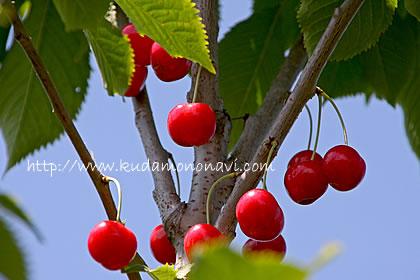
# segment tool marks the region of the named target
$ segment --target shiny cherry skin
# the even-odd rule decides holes
[[[183,103],[175,106],[169,113],[167,121],[167,125],[169,133],[174,142],[181,146],[187,147],[203,145],[209,141],[214,135],[216,128],[216,119],[215,114],[211,107],[203,103]]]
[[[272,240],[278,236],[284,227],[284,214],[273,195],[267,191],[262,189],[253,189],[244,194],[237,203],[236,210],[236,217],[243,233],[250,238],[258,240]]]
[[[106,268],[110,270],[120,270],[127,266],[135,256],[137,248],[137,241],[135,235],[121,223],[116,221],[104,221],[97,224],[91,231],[88,238],[88,248],[92,257]]]
[[[148,72],[148,70],[145,66],[135,65],[135,68],[133,73],[133,77],[131,77],[131,83],[125,93],[124,96],[129,97],[134,97],[140,94],[140,93],[144,88]]]
[[[342,191],[348,191],[354,189],[361,181],[364,178],[366,170],[366,163],[356,150],[346,145],[339,145],[332,148],[326,153],[322,164],[322,168],[327,178],[328,183],[337,190]]]
[[[258,253],[262,252],[266,253],[274,253],[280,256],[282,260],[283,259],[286,253],[286,243],[281,233],[278,237],[273,240],[269,241],[261,241],[250,239],[243,245],[242,252],[245,255],[249,255]]]
[[[290,160],[287,167],[288,169],[297,164],[301,162],[311,160],[311,159],[313,152],[312,150],[303,150],[294,155]],[[314,160],[317,161],[322,162],[323,159],[322,156],[317,153],[315,153]]]
[[[297,164],[288,169],[285,175],[284,179],[284,183],[287,191],[292,200],[299,204],[306,205],[310,204],[314,202],[322,196],[326,191],[328,186],[327,179],[322,170],[321,162],[313,160],[309,160]]]
[[[150,244],[151,250],[156,260],[163,264],[174,264],[176,260],[176,251],[173,245],[171,244],[165,231],[163,225],[158,225],[152,232],[150,238]]]
[[[134,63],[138,65],[145,66],[150,65],[150,56],[151,48],[154,42],[154,41],[147,36],[146,35],[142,36],[137,32],[135,27],[131,22],[122,28],[122,33],[128,36],[130,40],[130,44],[133,50],[134,54],[134,58],[135,62]]]
[[[161,80],[165,82],[170,82],[178,80],[182,78],[188,74],[190,70],[192,63],[190,60],[183,58],[177,58],[170,56],[168,52],[155,42],[152,46],[151,50],[150,59],[151,64],[154,71],[157,77]]]
[[[198,251],[202,248],[208,246],[218,246],[222,245],[226,243],[226,239],[224,235],[215,227],[211,225],[207,224],[196,224],[188,230],[184,238],[184,249],[186,253],[189,260],[192,261],[193,252],[194,253]]]

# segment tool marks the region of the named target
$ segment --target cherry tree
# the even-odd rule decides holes
[[[283,214],[274,197],[268,193],[252,192],[261,201],[270,201],[270,209],[259,216],[258,223],[249,225],[245,207],[256,199],[245,197],[265,178],[266,168],[273,160],[294,123],[308,101],[316,95],[319,99],[319,121],[323,100],[328,100],[336,107],[332,98],[361,94],[386,100],[390,105],[400,104],[404,111],[408,138],[415,153],[420,156],[420,116],[414,108],[420,100],[417,93],[420,69],[420,4],[414,0],[254,0],[253,15],[239,23],[218,42],[219,6],[224,1],[212,0],[136,0],[46,1],[0,0],[0,125],[7,144],[8,170],[30,154],[54,141],[65,131],[86,169],[103,205],[108,219],[102,226],[111,225],[130,241],[121,242],[88,243],[93,258],[109,269],[122,269],[129,279],[140,279],[140,272],[146,272],[154,279],[190,278],[194,279],[219,278],[218,272],[210,269],[209,263],[218,258],[227,258],[243,269],[244,276],[254,279],[263,275],[259,271],[287,279],[304,279],[310,272],[309,268],[280,264],[277,258],[255,263],[224,248],[197,257],[203,259],[190,271],[193,258],[190,251],[200,237],[190,237],[191,229],[204,230],[227,245],[235,238],[237,222],[249,237],[264,241],[276,239],[276,249],[285,252],[285,242],[281,235]],[[175,143],[194,148],[194,165],[203,164],[215,167],[221,164],[222,168],[194,171],[188,201],[181,201],[171,170],[163,168],[152,169],[154,184],[153,196],[163,224],[154,230],[165,238],[157,238],[157,251],[162,253],[172,245],[175,251],[174,267],[166,265],[155,270],[148,267],[137,250],[131,234],[120,222],[119,209],[109,191],[109,183],[118,181],[101,173],[73,122],[86,95],[90,70],[89,57],[92,52],[103,77],[103,83],[109,95],[120,95],[132,100],[136,126],[142,141],[145,153],[151,164],[164,166],[175,159],[162,145],[157,132],[145,84],[148,71],[154,71],[161,80],[169,82],[191,74],[191,89],[186,95],[188,103],[178,105],[169,113],[168,130]],[[324,194],[328,184],[340,191],[347,191],[357,186],[364,176],[365,162],[355,150],[346,145],[338,146],[323,158],[316,153],[317,136],[314,149],[294,159],[286,175],[285,183],[291,199],[300,204],[310,204]],[[127,246],[127,258],[116,266],[106,264],[102,253],[94,253],[107,243],[117,244],[104,250],[114,256]],[[349,165],[335,164],[334,152],[348,157]],[[6,47],[12,26],[16,42],[10,48]],[[246,246],[251,251],[262,245],[251,240]],[[170,252],[159,257],[164,264],[173,258]],[[95,227],[94,238],[101,235],[101,229]],[[338,114],[346,137],[344,123],[337,107]],[[258,169],[248,169],[249,165],[264,166]],[[264,230],[261,234],[253,232],[256,227]]]

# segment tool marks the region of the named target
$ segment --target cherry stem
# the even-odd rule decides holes
[[[118,192],[118,206],[117,210],[116,221],[120,222],[120,216],[122,200],[122,193],[120,184],[118,180],[112,177],[106,176],[104,176],[102,180],[107,183],[112,182],[116,185]]]
[[[315,160],[314,159],[316,152],[318,144],[320,131],[321,121],[322,103],[322,95],[320,94],[318,94],[318,106],[319,104],[318,111],[318,116],[317,129],[315,141],[313,152],[311,158],[311,160]]]
[[[313,129],[313,121],[311,112],[308,106],[305,103],[305,108],[308,114],[309,119],[310,129],[309,135],[308,148],[306,149],[310,150],[311,143],[312,139]]]
[[[195,86],[194,91],[194,93],[192,103],[195,103],[196,101],[198,89],[199,81],[202,68],[202,66],[200,65],[197,73]]]
[[[326,94],[321,88],[317,88],[317,89],[322,95],[324,97],[331,103],[335,110],[340,120],[342,126],[344,137],[345,144],[348,145],[348,140],[347,131],[345,127],[344,121],[340,112],[337,106],[331,97]]]
[[[268,167],[270,163],[271,158],[275,148],[277,145],[278,144],[277,141],[274,140],[272,143],[272,146],[268,155],[265,167],[263,182],[263,189],[267,191],[268,191],[267,188],[266,183]]]
[[[181,195],[180,182],[178,170],[176,164],[176,163],[172,154],[170,152],[169,154],[169,158],[173,165],[174,165],[175,169],[176,178],[177,182],[177,186],[178,196],[180,197]]]
[[[210,209],[209,211],[210,205],[210,201],[211,195],[217,184],[223,180],[229,178],[239,176],[240,172],[234,172],[223,176],[214,182],[210,189],[207,197],[206,206],[206,216],[207,224],[210,224]]]

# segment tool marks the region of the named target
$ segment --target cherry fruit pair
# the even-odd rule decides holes
[[[363,159],[356,150],[347,145],[339,145],[330,149],[323,158],[317,152],[311,161],[313,151],[309,150],[305,150],[298,153],[289,161],[288,167],[284,179],[284,183],[287,191],[292,200],[299,204],[306,205],[311,204],[322,196],[326,191],[329,183],[335,189],[341,191],[348,191],[354,189],[361,181],[365,175],[366,165]]]
[[[240,199],[236,207],[236,216],[241,229],[244,234],[251,238],[243,246],[243,254],[249,254],[269,251],[275,253],[283,258],[286,252],[286,244],[281,234],[280,234],[284,226],[284,215],[281,209],[273,195],[264,189],[253,189],[244,194]]]
[[[163,81],[170,82],[180,79],[187,75],[191,67],[192,62],[184,58],[175,58],[169,55],[161,46],[146,35],[142,36],[137,32],[135,27],[131,22],[122,29],[122,33],[128,36],[132,48],[134,53],[134,61],[135,67],[132,78],[131,78],[129,87],[124,96],[131,97],[136,96],[143,90],[147,76],[148,71],[146,66],[151,65],[157,77]]]

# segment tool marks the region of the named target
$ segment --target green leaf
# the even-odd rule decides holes
[[[419,22],[420,20],[420,2],[417,0],[405,0],[405,6],[408,12],[412,15],[416,17]]]
[[[269,279],[284,280],[298,280],[305,279],[307,272],[300,268],[287,264],[280,263],[278,259],[268,255],[261,255],[250,258],[246,258],[226,248],[221,248],[219,249],[210,251],[209,253],[198,260],[192,270],[190,276],[190,280],[229,280],[233,279],[250,280],[265,280]]]
[[[252,16],[244,21],[237,24],[224,38],[219,45],[219,57],[220,93],[224,100],[225,108],[232,117],[240,117],[247,113],[252,114],[256,112],[278,72],[284,60],[284,53],[296,40],[299,32],[296,20],[296,8],[300,0],[284,0],[281,5],[275,7],[254,12]],[[242,125],[241,121],[234,121],[230,141],[230,149],[234,146],[242,131]]]
[[[3,194],[0,194],[0,206],[1,206],[12,214],[19,218],[31,229],[38,239],[40,241],[42,241],[42,236],[40,232],[25,213],[11,197]]]
[[[416,35],[415,45],[417,50],[416,55],[412,59],[416,61],[416,67],[411,82],[398,98],[398,102],[402,107],[404,111],[405,124],[407,136],[411,146],[416,155],[420,160],[420,112],[418,108],[420,107],[420,95],[419,91],[420,85],[420,79],[418,78],[420,75],[420,25],[417,20],[415,27]],[[415,21],[413,17],[412,22]]]
[[[27,155],[56,140],[64,130],[52,110],[52,107],[32,67],[19,44],[15,44],[7,55],[0,71],[0,125],[7,145],[8,157],[7,170],[23,159]],[[34,0],[31,12],[25,23],[28,31],[32,38],[33,42],[48,70],[62,98],[71,117],[75,118],[85,97],[90,72],[89,61],[89,47],[82,32],[66,33],[62,22],[51,1],[43,0]]]
[[[100,25],[99,25],[94,29],[86,30],[85,34],[91,46],[96,58],[101,73],[105,88],[107,89],[109,95],[117,94],[124,95],[129,83],[130,78],[134,69],[134,54],[127,37],[122,35],[121,31],[106,20],[102,20]]]
[[[117,2],[134,24],[138,32],[147,35],[162,46],[169,54],[175,57],[184,57],[200,64],[210,72],[215,74],[215,69],[210,59],[209,52],[207,45],[207,36],[197,10],[191,0],[158,0],[117,0]]]
[[[404,92],[407,85],[415,76],[418,77],[420,73],[415,71],[416,67],[416,58],[419,50],[413,42],[415,42],[415,35],[414,31],[410,26],[409,21],[403,21],[396,15],[393,24],[381,39],[380,42],[366,53],[362,54],[364,72],[364,76],[369,78],[369,82],[372,88],[374,88],[376,96],[384,99],[393,106],[395,106],[399,95]]]
[[[13,4],[21,17],[28,11],[30,10],[31,4],[29,0],[14,0],[13,3]],[[10,26],[10,23],[8,18],[4,12],[2,7],[0,4],[0,28],[6,28]]]
[[[363,92],[369,97],[374,91],[378,98],[382,98],[386,100],[394,107],[398,97],[411,80],[415,74],[416,60],[412,58],[417,56],[417,49],[413,41],[415,41],[415,33],[408,20],[402,20],[399,16],[395,16],[393,24],[384,34],[376,45],[366,52],[347,61],[333,62],[329,62],[320,79],[319,84],[326,92],[335,97],[350,95]]]
[[[0,27],[0,64],[2,63],[6,55],[6,46],[10,30],[10,26],[8,27]]]
[[[6,45],[7,43],[10,30],[10,23],[6,15],[1,11],[3,10],[1,6],[0,7],[0,63],[1,65],[6,55]],[[30,10],[30,6],[31,6],[29,1],[19,0],[15,0],[14,5],[21,15],[23,14],[21,13]]]
[[[279,5],[284,1],[282,0],[254,0],[253,9],[255,11],[259,11],[264,9],[271,8],[275,7]]]
[[[149,273],[153,274],[158,280],[173,280],[177,278],[177,271],[179,270],[174,269],[174,267],[175,266],[166,264],[163,266],[158,267],[160,268],[154,269],[149,269],[148,272]]]
[[[368,49],[377,42],[379,38],[392,22],[392,17],[397,6],[398,0],[366,0],[342,37],[331,57],[332,60],[346,60]],[[325,30],[333,14],[335,8],[339,7],[343,1],[341,0],[302,0],[298,15],[298,20],[304,34],[305,47],[310,55],[312,53]]]
[[[325,68],[317,84],[328,94],[334,97],[338,97],[355,95],[359,93],[364,93],[370,96],[373,92],[373,91],[364,75],[364,70],[360,56],[356,56],[349,60],[337,62],[330,61]]]
[[[398,104],[402,106],[404,113],[406,130],[409,141],[414,152],[420,157],[420,113],[418,109],[420,105],[420,79],[417,79],[420,75],[420,23],[410,15],[402,16],[396,13],[392,25],[383,35],[376,46],[365,52],[347,61],[335,62],[329,62],[318,83],[330,96],[335,97],[364,93],[369,98],[374,92],[377,98],[385,99],[392,106]]]
[[[53,0],[54,4],[62,19],[65,24],[66,31],[71,31],[83,29],[92,29],[103,20],[108,9],[109,8],[110,0]]]
[[[24,258],[19,248],[13,235],[3,220],[0,219],[0,247],[2,252],[0,255],[0,275],[6,276],[6,279],[13,280],[23,280],[27,279],[27,273]]]

